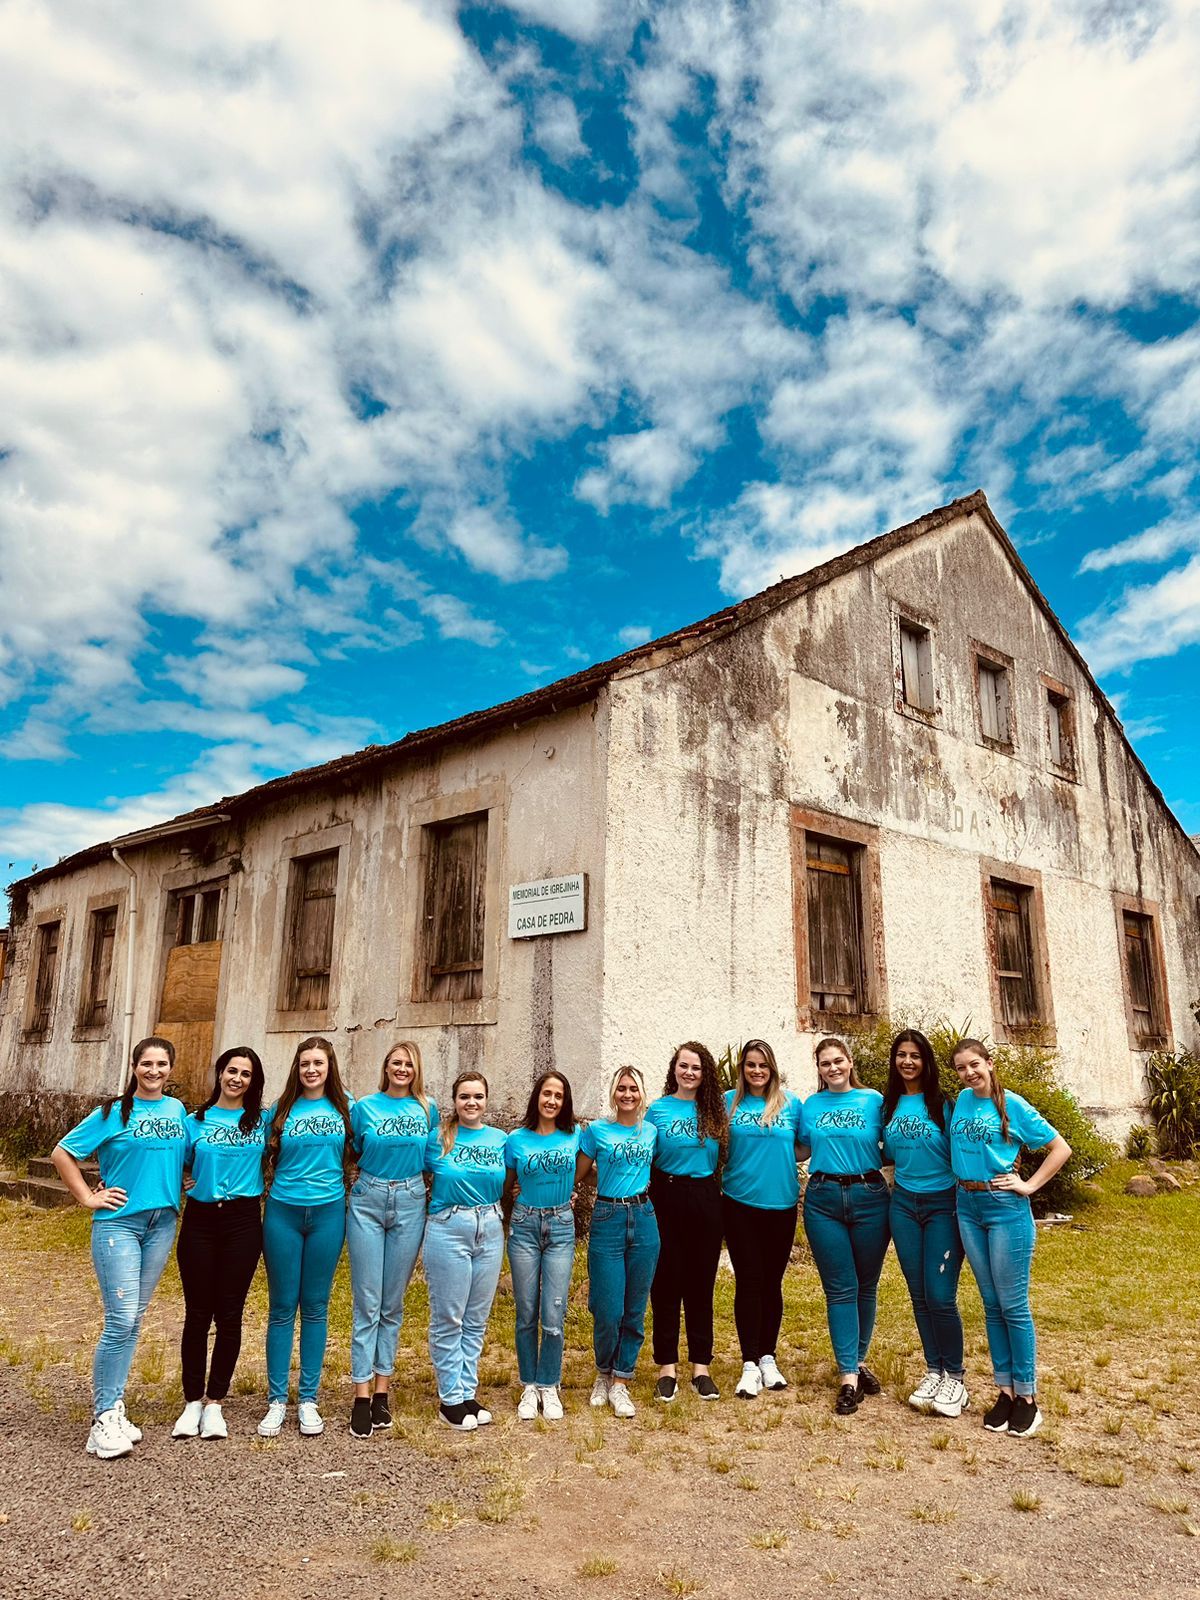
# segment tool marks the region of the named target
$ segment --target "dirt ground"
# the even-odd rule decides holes
[[[1028,1442],[985,1433],[978,1414],[991,1399],[977,1315],[965,1300],[977,1410],[954,1422],[914,1414],[902,1399],[921,1372],[897,1274],[889,1263],[876,1365],[886,1389],[849,1420],[833,1416],[830,1368],[808,1267],[789,1274],[789,1318],[779,1359],[794,1387],[749,1403],[732,1398],[737,1362],[722,1308],[721,1402],[705,1406],[689,1392],[670,1408],[652,1402],[649,1359],[634,1390],[639,1415],[626,1423],[587,1407],[591,1372],[582,1350],[570,1359],[563,1424],[519,1424],[503,1289],[482,1375],[496,1422],[476,1435],[457,1436],[436,1422],[425,1351],[402,1348],[397,1431],[356,1442],[346,1431],[347,1391],[326,1393],[326,1436],[259,1441],[253,1430],[261,1411],[261,1294],[255,1300],[226,1443],[172,1442],[168,1429],[178,1409],[176,1343],[182,1305],[169,1278],[151,1312],[128,1399],[147,1436],[132,1457],[105,1464],[85,1457],[90,1347],[100,1321],[78,1223],[0,1207],[0,1600],[69,1600],[108,1593],[187,1599],[447,1594],[503,1600],[587,1594],[602,1600],[671,1596],[956,1596],[987,1588],[1011,1596],[1200,1597],[1200,1386],[1194,1317],[1195,1215],[1178,1209],[1172,1282],[1143,1317],[1125,1298],[1154,1232],[1129,1236],[1105,1285],[1089,1266],[1089,1288],[1114,1310],[1098,1328],[1087,1295],[1048,1291],[1042,1347],[1044,1431]],[[1047,1276],[1072,1246],[1040,1241]],[[579,1346],[587,1323],[579,1305],[568,1338]]]

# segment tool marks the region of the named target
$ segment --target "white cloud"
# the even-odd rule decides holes
[[[720,561],[720,585],[728,593],[740,598],[816,566],[880,531],[878,502],[873,496],[854,493],[828,484],[799,487],[757,482],[746,487],[733,509],[715,518],[707,529],[698,531],[697,552]]]
[[[1080,564],[1081,572],[1100,571],[1126,563],[1163,561],[1182,550],[1200,548],[1200,517],[1186,516],[1168,518],[1150,528],[1121,540],[1113,545],[1089,551]]]
[[[1173,570],[1151,584],[1128,587],[1114,604],[1087,616],[1073,632],[1095,674],[1127,671],[1139,661],[1170,656],[1186,646],[1200,643],[1200,554],[1196,554],[1183,567]]]
[[[653,636],[651,628],[640,624],[632,624],[623,627],[619,630],[617,636],[620,643],[625,649],[629,649],[649,641]]]
[[[568,164],[586,153],[587,148],[583,140],[579,115],[573,100],[565,94],[547,94],[540,97],[536,109],[533,128],[533,137],[552,159],[561,164]]]

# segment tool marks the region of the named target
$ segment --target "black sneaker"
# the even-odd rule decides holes
[[[366,1438],[371,1436],[373,1430],[372,1425],[372,1408],[370,1399],[366,1397],[356,1397],[353,1402],[350,1420],[350,1432],[354,1438]]]
[[[1013,1397],[1001,1391],[993,1405],[984,1416],[983,1425],[986,1430],[1001,1433],[1009,1431],[1010,1419],[1014,1406]]]
[[[702,1374],[694,1377],[691,1384],[702,1401],[715,1401],[720,1399],[720,1392],[710,1375]]]
[[[661,1376],[656,1383],[654,1393],[654,1399],[666,1403],[671,1403],[676,1399],[677,1391],[677,1379],[672,1376]]]
[[[1007,1430],[1010,1435],[1025,1438],[1030,1437],[1040,1428],[1043,1419],[1034,1397],[1018,1396],[1013,1400]]]
[[[377,1392],[371,1400],[371,1419],[373,1431],[390,1430],[394,1424],[389,1404],[389,1395],[385,1392]]]
[[[859,1389],[854,1385],[845,1382],[839,1389],[834,1411],[839,1415],[846,1416],[856,1414],[860,1401]]]
[[[478,1426],[475,1413],[464,1403],[455,1404],[442,1402],[439,1407],[440,1418],[449,1426],[460,1431],[475,1431]]]
[[[858,1372],[858,1387],[861,1394],[876,1396],[882,1393],[882,1386],[880,1380],[864,1365],[860,1365]]]

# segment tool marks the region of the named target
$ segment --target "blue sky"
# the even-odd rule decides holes
[[[1151,772],[1189,831],[1200,831],[1200,501],[1195,444],[1200,423],[1200,36],[1188,1],[807,6],[565,0],[467,8],[402,0],[149,6],[19,0],[0,19],[0,91],[7,157],[0,181],[0,755],[0,869],[5,877],[309,763],[507,698],[692,619],[981,485],[1111,698]]]

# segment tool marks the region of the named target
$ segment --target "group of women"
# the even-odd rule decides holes
[[[957,1285],[965,1251],[983,1300],[997,1395],[983,1426],[1024,1437],[1040,1426],[1029,1288],[1034,1232],[1029,1197],[1069,1159],[1070,1147],[1026,1100],[1004,1089],[985,1045],[964,1038],[952,1057],[963,1089],[952,1104],[943,1096],[929,1040],[909,1029],[894,1040],[884,1094],[861,1086],[846,1041],[828,1036],[816,1046],[817,1090],[804,1101],[784,1087],[771,1046],[754,1039],[741,1048],[736,1086],[723,1094],[712,1052],[695,1040],[674,1051],[661,1097],[651,1100],[640,1070],[623,1066],[610,1083],[609,1115],[579,1126],[567,1077],[551,1070],[535,1081],[521,1125],[509,1134],[487,1122],[488,1082],[476,1071],[459,1074],[444,1116],[425,1090],[419,1047],[406,1041],[388,1050],[376,1093],[351,1100],[330,1041],[312,1037],[299,1045],[277,1104],[263,1108],[264,1070],[254,1049],[238,1045],[217,1058],[210,1098],[192,1115],[164,1091],[175,1059],[171,1041],[153,1036],[137,1044],[125,1093],[97,1108],[55,1147],[54,1162],[74,1197],[93,1213],[92,1254],[105,1312],[93,1369],[95,1414],[86,1449],[104,1460],[129,1453],[142,1434],[125,1413],[124,1394],[142,1318],[172,1248],[182,1187],[188,1192],[176,1251],[185,1301],[181,1356],[184,1403],[174,1437],[225,1438],[223,1407],[240,1351],[244,1305],[261,1254],[268,1275],[267,1408],[257,1431],[272,1438],[285,1427],[297,1314],[300,1322],[297,1424],[305,1436],[325,1430],[318,1403],[333,1274],[347,1244],[352,1295],[350,1432],[360,1439],[392,1426],[389,1394],[407,1288],[420,1253],[429,1296],[429,1344],[443,1422],[469,1432],[493,1420],[478,1398],[479,1362],[505,1250],[504,1212],[511,1202],[507,1244],[516,1312],[518,1418],[560,1420],[565,1319],[576,1250],[575,1207],[583,1184],[596,1181],[586,1255],[596,1374],[589,1403],[633,1417],[630,1389],[652,1304],[656,1401],[678,1397],[681,1325],[695,1394],[718,1401],[712,1369],[714,1289],[723,1242],[735,1273],[734,1316],[743,1364],[734,1395],[745,1400],[788,1385],[776,1359],[787,1267],[799,1218],[801,1161],[809,1162],[802,1221],[825,1294],[838,1386],[835,1409],[846,1417],[881,1386],[866,1364],[887,1243],[894,1238],[927,1368],[909,1399],[913,1407],[956,1418],[968,1406]],[[1022,1147],[1046,1152],[1028,1179],[1016,1169]],[[102,1182],[91,1189],[79,1162],[98,1155]]]

